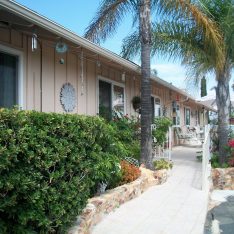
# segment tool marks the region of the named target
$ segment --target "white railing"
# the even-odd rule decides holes
[[[210,149],[211,140],[210,137],[210,125],[206,125],[205,127],[204,136],[203,148],[202,161],[202,190],[207,190],[209,186],[209,179],[211,171],[210,158],[211,158]]]
[[[163,144],[162,146],[155,146],[153,149],[153,158],[156,159],[164,159],[171,160],[172,141],[172,129],[170,126],[166,135],[166,140]],[[151,126],[151,130],[156,130],[156,127],[153,123]]]

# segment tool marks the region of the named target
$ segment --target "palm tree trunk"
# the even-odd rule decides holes
[[[152,113],[151,106],[151,83],[150,76],[151,72],[150,65],[151,43],[151,33],[150,10],[150,0],[140,0],[140,13],[139,15],[140,27],[139,27],[141,39],[141,155],[140,159],[141,163],[145,164],[147,168],[152,168],[152,144],[151,123]]]
[[[229,128],[229,119],[230,105],[230,101],[229,82],[231,77],[230,73],[230,69],[226,65],[223,73],[217,75],[217,79],[216,96],[216,100],[218,112],[218,133],[219,147],[218,145],[219,151],[219,161],[220,165],[221,165],[227,161],[227,151],[225,150],[225,146],[226,146],[228,142]]]

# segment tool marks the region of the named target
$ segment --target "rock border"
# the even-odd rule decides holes
[[[211,174],[213,186],[213,189],[224,190],[234,190],[234,167],[230,168],[212,168]]]
[[[136,180],[132,182],[115,188],[107,191],[103,194],[89,199],[87,204],[80,216],[78,217],[76,222],[74,226],[68,231],[68,234],[87,234],[91,233],[92,227],[97,224],[108,214],[113,211],[121,205],[130,200],[140,195],[144,192],[150,187],[154,185],[159,185],[165,183],[171,173],[171,170],[167,170],[165,169],[156,171],[152,171],[142,167],[140,167],[141,172],[141,176]]]

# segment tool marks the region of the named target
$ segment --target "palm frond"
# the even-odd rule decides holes
[[[139,55],[140,53],[141,45],[139,31],[136,31],[124,38],[122,45],[121,54],[121,56],[127,59],[131,59]]]
[[[210,48],[208,49],[209,46],[204,44],[202,31],[192,25],[184,24],[180,22],[166,21],[160,24],[155,24],[153,27],[153,36],[152,55],[158,54],[166,57],[170,59],[178,59],[178,58],[182,61],[182,65],[186,67],[187,73],[187,77],[192,78],[195,80],[201,78],[205,73],[210,72],[214,69],[216,62],[217,64],[216,58],[215,51]]]
[[[220,27],[222,28],[224,36],[226,53],[229,60],[232,65],[233,68],[234,66],[234,4],[230,4],[228,7],[226,15],[221,20]]]
[[[160,7],[158,9],[160,13],[165,14],[169,16],[171,15],[175,17],[182,18],[188,22],[194,23],[198,29],[203,31],[205,44],[211,46],[215,52],[218,59],[216,60],[217,64],[216,63],[217,68],[222,69],[224,62],[224,54],[223,39],[222,34],[217,24],[206,14],[205,14],[201,4],[195,5],[194,1],[188,0],[166,0],[168,1],[160,0],[154,0],[157,1]]]
[[[130,12],[132,6],[133,6],[131,1],[125,0],[103,0],[101,4],[100,5],[95,17],[92,20],[89,26],[86,28],[84,37],[91,41],[92,41],[99,44],[101,40],[103,42],[106,38],[114,33],[117,27],[127,13]]]

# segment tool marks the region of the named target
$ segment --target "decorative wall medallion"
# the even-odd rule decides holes
[[[69,83],[65,83],[62,87],[60,93],[60,101],[63,108],[65,112],[72,112],[76,106],[76,95],[75,88]]]

